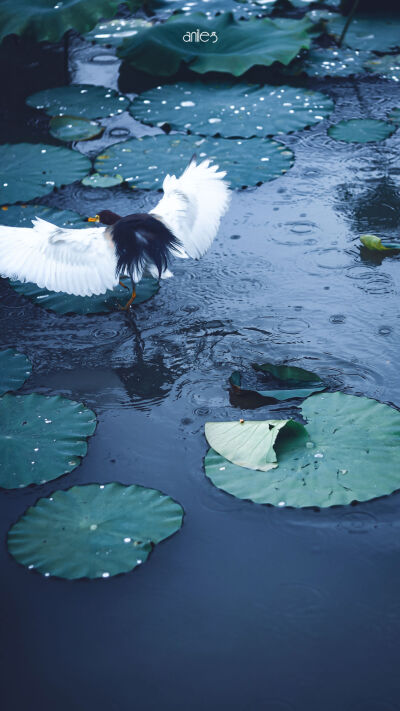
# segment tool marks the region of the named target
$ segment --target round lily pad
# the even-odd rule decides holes
[[[369,52],[356,50],[344,47],[315,47],[310,50],[302,63],[303,70],[310,76],[318,77],[329,76],[336,77],[345,76],[345,77],[364,73],[365,69],[365,64],[371,55]]]
[[[30,375],[32,370],[32,365],[28,358],[23,354],[11,349],[0,351],[0,396],[7,392],[19,389]]]
[[[6,204],[30,200],[48,194],[56,187],[69,184],[84,177],[90,169],[91,165],[90,160],[81,154],[65,147],[41,144],[19,143],[21,144],[6,144],[0,145],[0,182],[2,197],[2,202]]]
[[[167,173],[180,175],[186,167],[194,152],[199,159],[206,158],[211,159],[227,172],[227,179],[233,187],[249,186],[274,179],[286,172],[294,163],[293,153],[282,144],[268,139],[253,138],[248,140],[233,140],[209,138],[202,138],[193,135],[185,136],[174,134],[161,134],[131,140],[108,147],[105,153],[96,157],[95,168],[100,174],[120,173],[131,186],[146,189],[160,189]]]
[[[232,85],[217,83],[183,82],[179,84],[161,86],[137,96],[130,107],[130,112],[135,119],[154,125],[168,124],[172,128],[202,135],[220,135],[226,137],[240,137],[263,136],[291,132],[313,124],[325,118],[334,108],[332,100],[327,96],[319,92],[286,86],[265,86],[261,87],[239,84]]]
[[[10,284],[18,294],[23,295],[42,307],[60,314],[93,314],[106,313],[117,310],[127,302],[131,293],[129,279],[122,279],[127,288],[117,285],[114,290],[109,290],[103,294],[90,296],[76,296],[67,294],[63,292],[52,292],[31,283],[24,283],[10,280]],[[152,278],[144,278],[136,286],[136,297],[132,306],[134,307],[152,298],[159,291],[159,284],[157,280]]]
[[[324,390],[326,386],[317,374],[311,372],[297,366],[285,365],[276,365],[269,363],[263,364],[253,364],[253,369],[263,377],[257,379],[258,381],[255,387],[248,388],[246,385],[242,386],[242,379],[240,371],[235,371],[230,377],[230,383],[234,387],[236,392],[240,392],[243,387],[248,391],[253,391],[264,397],[280,401],[296,398],[305,398],[316,392]]]
[[[301,49],[310,47],[314,25],[306,16],[301,19],[281,18],[252,18],[247,21],[236,20],[231,12],[225,12],[211,20],[201,13],[173,15],[164,23],[140,29],[134,37],[125,40],[119,48],[118,53],[121,58],[136,68],[155,76],[168,76],[177,73],[183,63],[189,66],[191,70],[203,74],[210,71],[226,72],[238,77],[254,66],[269,66],[276,62],[287,65],[297,56]]]
[[[77,84],[43,90],[29,96],[26,100],[27,105],[44,110],[48,116],[60,116],[67,115],[92,119],[108,117],[125,111],[129,105],[129,99],[112,89],[100,86],[93,85]]]
[[[400,47],[400,16],[393,13],[380,16],[375,13],[371,14],[365,14],[357,13],[357,15],[352,21],[346,33],[344,41],[345,45],[353,49],[383,52],[388,52]],[[332,34],[340,36],[345,25],[347,18],[341,15],[322,11],[321,15],[326,15],[328,19],[327,26],[327,31]]]
[[[364,246],[371,250],[380,251],[400,251],[400,242],[396,243],[387,241],[383,241],[376,235],[367,234],[361,236],[360,239]]]
[[[19,205],[3,206],[0,210],[0,224],[18,227],[32,227],[32,220],[37,217],[62,227],[74,227],[72,228],[87,227],[88,223],[78,214],[72,211],[66,210],[60,210],[42,205]]]
[[[391,79],[396,82],[400,81],[400,54],[395,55],[375,56],[364,63],[365,69],[371,72],[376,73],[386,78]]]
[[[49,127],[49,131],[51,135],[59,140],[66,142],[85,140],[89,140],[103,133],[104,127],[96,121],[84,118],[62,115],[64,116],[55,116],[50,120]]]
[[[301,412],[306,421],[305,429],[289,430],[283,428],[275,444],[278,466],[267,472],[256,471],[233,464],[211,448],[205,459],[205,473],[217,487],[239,498],[248,499],[258,503],[297,507],[317,506],[321,507],[348,504],[355,500],[364,501],[389,494],[400,488],[400,470],[398,464],[398,450],[400,439],[400,413],[395,409],[371,399],[336,392],[315,394],[302,403]]]
[[[389,116],[389,118],[392,122],[398,126],[400,126],[400,108],[394,108]]]
[[[40,484],[56,478],[76,468],[87,451],[87,438],[94,433],[96,426],[96,414],[80,403],[59,396],[47,397],[34,393],[29,395],[13,395],[7,394],[0,398],[0,487],[8,489],[25,487],[31,484]]]
[[[178,531],[182,527],[183,509],[177,502],[157,490],[135,485],[127,486],[114,482],[106,485],[92,484],[73,487],[66,491],[58,490],[48,498],[42,498],[23,515],[11,528],[8,535],[8,549],[12,556],[21,564],[46,576],[51,575],[66,579],[89,578],[106,578],[130,571],[145,562],[154,546]]]
[[[106,188],[115,186],[121,184],[123,181],[123,177],[117,174],[115,175],[100,175],[99,173],[95,173],[85,177],[81,182],[84,185],[88,187],[99,188]]]
[[[360,143],[373,142],[381,141],[391,136],[396,129],[396,127],[382,120],[370,119],[351,119],[341,121],[328,129],[329,136],[335,140],[340,141]]]

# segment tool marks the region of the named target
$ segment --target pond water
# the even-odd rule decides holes
[[[22,350],[33,361],[33,374],[21,391],[64,395],[82,401],[97,412],[99,425],[80,468],[42,487],[0,493],[2,586],[2,673],[7,684],[5,711],[35,706],[45,711],[206,710],[210,709],[288,711],[319,709],[326,711],[393,711],[399,710],[400,554],[400,493],[359,505],[321,510],[280,509],[238,500],[212,486],[203,471],[205,421],[277,416],[287,411],[282,404],[248,411],[230,405],[228,379],[233,370],[247,367],[250,362],[287,361],[316,372],[333,388],[371,397],[400,408],[399,348],[400,344],[400,257],[378,257],[360,247],[359,235],[367,231],[398,239],[400,199],[400,130],[382,143],[361,145],[338,143],[326,136],[327,120],[311,129],[279,138],[295,152],[295,165],[285,176],[256,188],[236,192],[214,245],[202,260],[175,263],[174,278],[162,283],[159,294],[128,314],[117,312],[100,316],[56,315],[31,304],[0,281],[1,344]],[[182,531],[157,547],[146,564],[129,574],[105,580],[69,582],[29,573],[9,557],[4,542],[9,526],[40,497],[75,484],[115,480],[158,488],[185,507]],[[372,79],[313,80],[309,86],[330,94],[337,104],[331,121],[357,117],[382,118],[399,102],[399,86],[386,80]],[[151,209],[160,195],[118,187],[103,190],[72,185],[41,201],[91,216],[104,207],[123,214]],[[71,48],[72,78],[86,82],[95,68],[96,83],[112,83],[116,77],[114,63],[90,61],[94,48],[81,42]],[[7,113],[2,140],[42,140],[41,124],[19,106]],[[135,122],[124,114],[108,127],[115,141],[137,131]]]

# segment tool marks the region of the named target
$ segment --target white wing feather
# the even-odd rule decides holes
[[[199,164],[192,160],[180,178],[173,176],[167,175],[163,184],[164,196],[151,212],[156,217],[162,220],[166,225],[181,242],[182,248],[176,251],[177,256],[184,258],[190,257],[199,258],[208,250],[217,234],[221,218],[228,208],[230,200],[230,192],[227,184],[223,179],[227,173],[222,171],[218,172],[218,165],[210,165],[210,161],[206,160]]]
[[[34,218],[32,228],[24,228],[0,226],[0,275],[23,281],[35,282],[38,286],[56,292],[60,291],[74,295],[85,296],[102,293],[115,287],[118,282],[116,275],[116,257],[114,245],[107,235],[106,228],[68,229],[60,228],[39,218]]]

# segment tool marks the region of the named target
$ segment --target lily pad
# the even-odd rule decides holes
[[[382,52],[388,52],[400,47],[400,14],[388,14],[380,16],[375,14],[367,14],[363,15],[357,13],[350,25],[346,34],[344,42],[347,47],[359,50],[366,50]],[[340,36],[345,25],[347,18],[335,13],[328,13],[327,31],[331,34]],[[317,15],[312,12],[311,16],[316,19]],[[325,11],[321,11],[321,16],[326,15]]]
[[[382,241],[378,236],[369,234],[360,236],[360,240],[364,246],[371,250],[380,251],[400,251],[400,243],[394,243],[386,241]]]
[[[8,489],[25,487],[31,484],[40,484],[56,478],[76,468],[87,451],[87,438],[94,433],[96,426],[96,414],[80,403],[58,396],[47,397],[34,393],[29,395],[13,395],[7,394],[0,398],[0,487]]]
[[[396,54],[396,55],[376,56],[364,62],[365,69],[371,72],[376,73],[385,78],[391,79],[396,82],[400,81],[400,54]]]
[[[103,133],[104,127],[99,123],[93,120],[77,117],[62,115],[64,116],[55,116],[50,120],[49,127],[49,131],[51,135],[59,140],[66,142],[85,140],[89,140]]]
[[[30,299],[37,305],[60,314],[93,314],[106,313],[117,310],[119,306],[123,306],[128,301],[130,294],[130,279],[123,280],[127,288],[117,285],[113,291],[109,290],[103,294],[90,296],[75,296],[60,292],[52,292],[31,283],[24,283],[10,280],[10,284],[17,293]],[[148,300],[159,291],[159,282],[152,278],[144,278],[136,287],[136,298],[133,303],[134,307]]]
[[[69,184],[84,177],[88,172],[91,166],[90,160],[81,154],[65,147],[41,144],[19,143],[21,144],[6,144],[0,145],[0,181],[3,203],[12,203],[26,201],[48,194],[56,187]]]
[[[151,23],[141,18],[134,17],[132,18],[120,18],[107,21],[102,21],[93,28],[90,32],[85,35],[86,39],[93,42],[115,46],[119,46],[124,39],[135,36],[140,28],[147,28],[151,26]]]
[[[48,498],[42,498],[23,515],[11,528],[8,535],[8,550],[17,561],[29,569],[38,571],[46,576],[52,575],[67,579],[90,578],[106,578],[130,571],[146,561],[154,546],[178,531],[182,525],[183,509],[177,502],[157,490],[135,485],[126,486],[116,482],[104,485],[94,484],[73,487],[66,491],[58,490]]]
[[[337,392],[316,394],[304,401],[301,407],[302,416],[307,420],[305,427],[307,437],[299,430],[285,433],[285,427],[275,446],[279,466],[267,472],[256,471],[235,465],[211,449],[205,459],[206,474],[217,487],[239,498],[251,500],[255,502],[280,506],[305,507],[312,506],[325,507],[348,504],[355,500],[365,501],[391,493],[400,488],[400,470],[398,464],[398,450],[400,439],[400,414],[397,410],[368,398],[352,396]]]
[[[331,77],[350,76],[365,73],[365,65],[371,55],[369,52],[356,50],[344,47],[313,47],[307,54],[300,67],[310,76],[316,77],[333,76]]]
[[[85,177],[81,182],[84,185],[88,187],[99,188],[106,188],[115,186],[121,184],[123,181],[123,177],[117,174],[115,175],[100,175],[99,173],[95,173]]]
[[[0,396],[7,392],[19,389],[30,375],[32,370],[32,365],[28,358],[23,354],[11,349],[0,351]]]
[[[301,49],[310,47],[314,25],[306,16],[300,20],[284,18],[252,18],[247,21],[236,20],[231,12],[212,18],[212,25],[208,18],[200,13],[188,15],[174,15],[164,23],[141,29],[135,37],[125,40],[118,50],[119,56],[137,69],[156,76],[167,76],[175,74],[184,62],[192,70],[201,74],[211,71],[226,72],[238,77],[256,65],[269,66],[276,62],[287,65],[297,56]],[[201,37],[202,41],[186,41],[185,38]]]
[[[305,398],[316,392],[324,390],[326,386],[320,378],[316,374],[296,366],[284,365],[277,365],[266,363],[264,364],[253,364],[253,369],[257,372],[267,377],[268,389],[250,388],[262,396],[280,401],[296,398]],[[242,388],[241,375],[239,371],[235,371],[230,378],[231,385],[239,390]]]
[[[160,126],[166,124],[175,129],[203,135],[220,135],[224,137],[246,137],[271,135],[291,132],[311,125],[325,118],[334,108],[332,100],[327,96],[319,92],[286,86],[255,86],[239,84],[230,85],[226,83],[206,83],[199,81],[194,83],[184,82],[173,85],[166,85],[152,89],[136,97],[130,108],[130,112],[134,118],[148,124]]]
[[[400,108],[394,108],[389,116],[389,118],[392,122],[398,126],[400,126]]]
[[[18,227],[32,227],[32,220],[37,217],[62,227],[69,227],[78,228],[87,226],[87,221],[78,214],[72,211],[66,210],[60,210],[42,205],[28,204],[30,205],[19,205],[3,206],[0,210],[0,224]]]
[[[329,136],[335,140],[339,141],[361,143],[382,141],[392,135],[397,128],[384,120],[368,119],[351,119],[349,120],[343,120],[329,128],[328,131]]]
[[[184,136],[173,134],[161,134],[154,136],[145,136],[139,139],[133,139],[108,147],[105,153],[96,157],[95,169],[98,173],[108,175],[118,171],[132,187],[146,189],[160,189],[167,173],[180,175],[186,167],[192,155],[196,153],[199,159],[206,158],[211,159],[217,163],[221,169],[227,171],[227,179],[233,187],[238,188],[268,181],[278,177],[290,169],[294,161],[293,153],[282,144],[268,139],[253,138],[248,140],[233,140],[209,138],[200,138],[194,135]]]
[[[26,103],[34,108],[43,110],[48,115],[53,117],[67,115],[92,119],[103,118],[121,113],[129,107],[129,99],[112,89],[95,85],[77,84],[43,90],[31,95],[26,99]]]
[[[120,5],[120,0],[3,0],[0,4],[0,41],[9,34],[21,35],[40,42],[58,42],[66,31],[73,29],[82,34],[92,29],[101,18],[115,15]],[[123,0],[132,10],[138,7],[143,3],[138,0]]]

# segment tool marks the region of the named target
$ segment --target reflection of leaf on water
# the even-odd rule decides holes
[[[338,186],[335,204],[336,209],[346,217],[357,235],[364,233],[377,233],[382,236],[393,238],[400,235],[399,219],[400,201],[400,187],[396,185],[392,179],[387,176],[374,183],[369,181],[367,188],[359,183],[351,184],[345,184]]]

